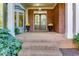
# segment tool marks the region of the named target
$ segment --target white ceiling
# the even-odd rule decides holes
[[[56,3],[22,3],[22,5],[26,8],[38,8],[38,7],[42,8],[46,7],[44,8],[48,7],[49,9],[49,7],[53,9],[56,5]]]

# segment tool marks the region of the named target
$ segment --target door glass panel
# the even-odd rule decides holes
[[[39,15],[35,15],[34,27],[35,30],[39,30],[40,20],[40,19]]]
[[[41,30],[46,30],[46,15],[41,15]]]
[[[40,14],[36,14],[35,16],[34,23],[35,21],[34,26],[34,30],[40,30],[40,31],[44,30],[45,32],[46,28],[46,15]]]
[[[19,27],[23,27],[23,13],[20,12],[19,15]]]

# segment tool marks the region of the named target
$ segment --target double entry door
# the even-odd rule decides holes
[[[46,31],[46,30],[47,26],[46,28],[47,23],[47,19],[46,14],[34,14],[34,31]]]

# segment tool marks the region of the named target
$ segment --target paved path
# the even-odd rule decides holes
[[[23,41],[22,49],[21,50],[18,55],[21,56],[62,56],[62,54],[60,50],[58,49],[61,48],[74,48],[74,47],[71,41],[69,41],[66,39],[65,38],[63,34],[60,34],[52,32],[29,32],[31,33],[26,32],[26,33],[21,34],[17,36],[18,39]]]

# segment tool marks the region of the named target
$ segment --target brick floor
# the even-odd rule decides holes
[[[16,36],[19,40],[23,41],[22,49],[21,50],[18,55],[21,56],[62,56],[62,54],[60,50],[58,49],[61,48],[75,48],[75,46],[72,41],[73,40],[69,40],[65,38],[63,34],[60,34],[52,32],[27,32]]]

